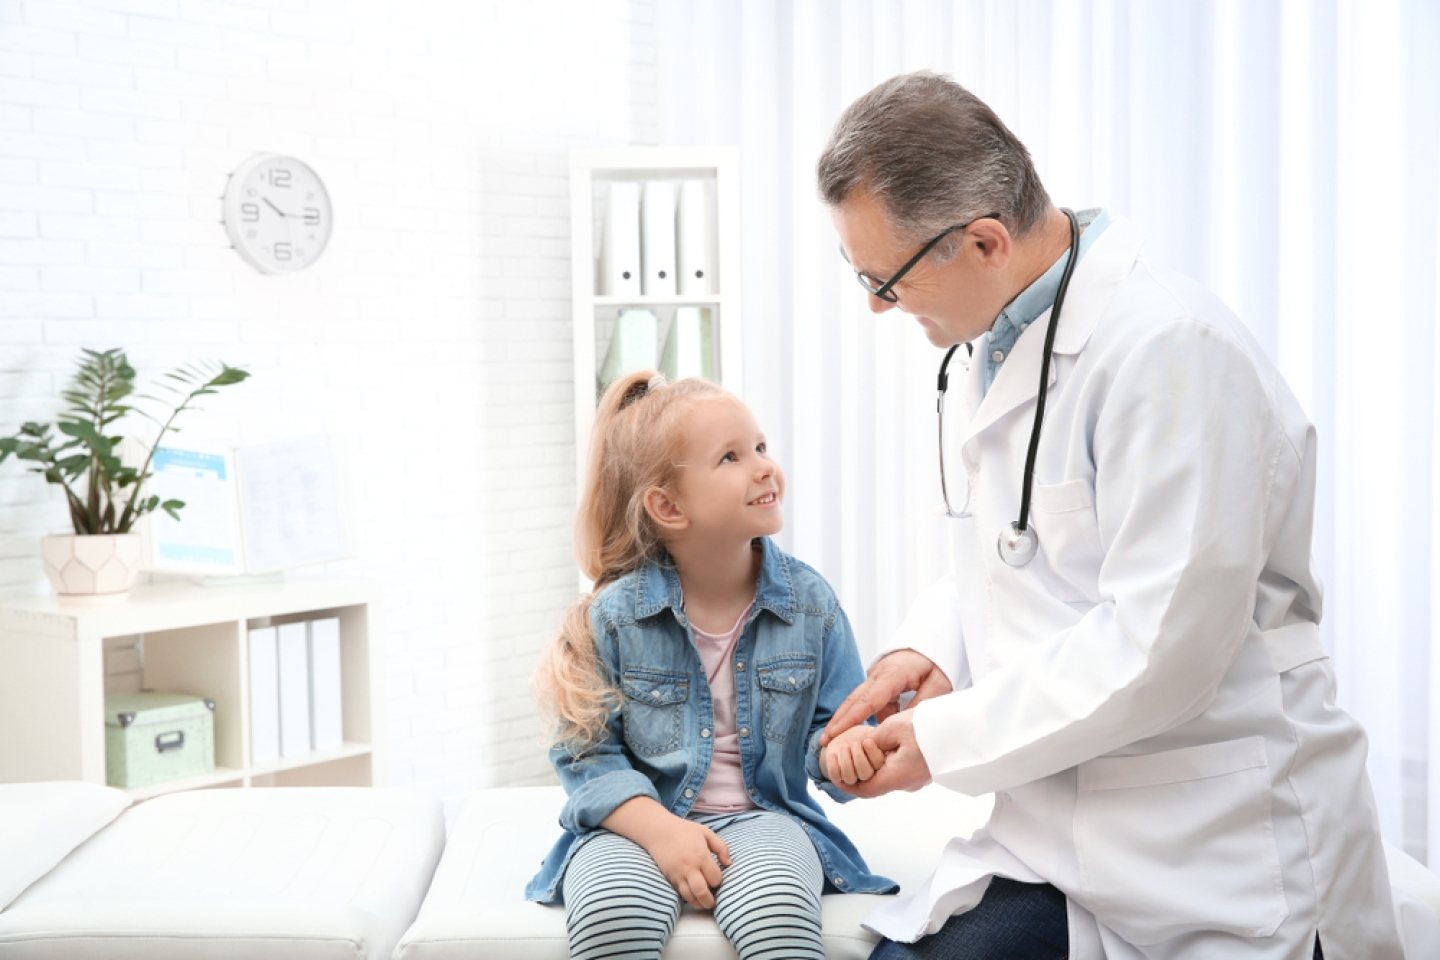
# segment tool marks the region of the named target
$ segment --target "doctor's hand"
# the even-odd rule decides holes
[[[947,676],[930,660],[914,650],[904,649],[888,654],[871,667],[867,680],[855,689],[836,710],[821,736],[821,744],[825,745],[845,731],[863,722],[872,715],[883,721],[899,712],[898,698],[904,693],[913,691],[915,695],[906,709],[924,700],[951,692],[952,686]]]
[[[930,771],[916,741],[913,724],[914,713],[907,711],[892,715],[876,729],[873,742],[886,754],[884,765],[869,779],[850,784],[836,782],[838,788],[856,797],[869,798],[899,790],[914,791],[928,784],[931,779]]]

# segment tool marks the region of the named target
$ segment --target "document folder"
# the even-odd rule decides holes
[[[337,617],[328,617],[309,621],[309,662],[311,741],[314,749],[319,750],[341,747],[343,741],[342,718],[340,621]]]
[[[679,294],[687,296],[701,296],[716,293],[713,182],[704,180],[687,180],[680,184],[677,217],[677,248],[676,252]]]
[[[667,180],[651,180],[644,183],[642,202],[642,227],[641,238],[643,269],[642,293],[646,296],[673,296],[677,293],[676,270],[676,182]]]
[[[641,185],[636,182],[617,181],[609,184],[605,212],[601,247],[600,294],[621,297],[639,297],[642,291],[641,273],[640,206]]]
[[[278,645],[280,719],[280,752],[282,757],[290,757],[308,753],[311,749],[310,714],[309,696],[310,692],[307,626],[305,622],[281,624],[277,629]]]
[[[249,652],[250,732],[250,759],[252,764],[264,764],[280,758],[280,716],[277,629],[272,627],[250,629],[248,635]]]

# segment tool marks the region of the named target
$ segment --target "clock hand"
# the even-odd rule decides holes
[[[263,202],[270,206],[278,214],[282,217],[287,217],[290,216],[286,214],[277,207],[267,198],[262,198]]]

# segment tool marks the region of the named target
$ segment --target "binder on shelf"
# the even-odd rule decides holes
[[[676,256],[679,294],[687,296],[708,295],[716,292],[715,277],[714,184],[707,180],[686,180],[680,184],[676,225]]]
[[[309,662],[311,741],[313,749],[320,750],[340,747],[343,742],[341,684],[340,626],[338,618],[330,617],[309,621]]]
[[[306,622],[285,623],[277,627],[280,722],[280,753],[283,758],[309,753],[311,749],[309,660]]]
[[[598,386],[600,391],[616,378],[631,372],[655,367],[658,353],[658,319],[652,311],[640,309],[630,309],[622,311],[615,324],[600,373]]]
[[[673,381],[689,377],[698,377],[716,381],[713,327],[710,309],[695,307],[678,307],[671,325],[660,363],[660,371]]]
[[[641,186],[638,182],[616,181],[610,183],[606,199],[600,258],[600,295],[635,297],[642,293],[640,212]]]
[[[248,639],[249,655],[250,729],[251,763],[260,765],[280,758],[280,718],[277,628],[271,627],[249,629]]]
[[[643,186],[641,210],[641,241],[643,276],[641,292],[646,296],[673,296],[677,293],[676,270],[676,182],[669,180],[646,180]]]

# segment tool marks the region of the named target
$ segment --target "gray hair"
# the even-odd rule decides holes
[[[830,207],[842,205],[859,189],[874,193],[901,240],[918,245],[951,226],[996,213],[1013,236],[1022,237],[1042,220],[1051,203],[1027,149],[986,104],[950,78],[927,70],[890,78],[855,101],[842,114],[816,167],[821,198]],[[942,242],[935,251],[944,260],[955,254],[954,237]]]

